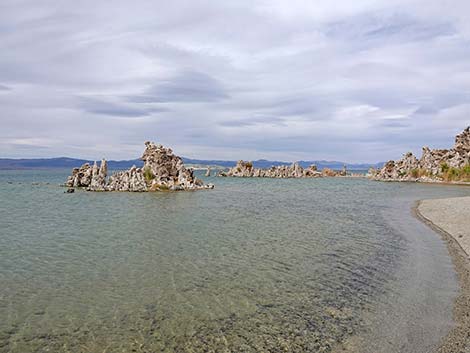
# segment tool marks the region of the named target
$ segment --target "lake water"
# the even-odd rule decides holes
[[[358,352],[429,352],[452,325],[452,303],[458,289],[452,264],[443,240],[413,217],[410,208],[417,199],[470,195],[470,188],[464,187],[372,182],[364,179],[255,179],[207,178],[217,186],[214,190],[170,193],[92,193],[81,191],[67,195],[58,184],[65,181],[68,171],[0,171],[0,352],[331,352],[341,343]]]

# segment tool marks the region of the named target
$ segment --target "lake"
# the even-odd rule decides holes
[[[458,290],[457,280],[444,240],[412,216],[411,208],[418,199],[470,195],[469,187],[399,183],[383,183],[351,178],[296,179],[270,179],[204,178],[216,185],[215,189],[193,192],[131,193],[92,193],[79,190],[67,195],[59,184],[64,182],[69,171],[49,170],[45,171],[0,171],[0,352],[332,352],[343,342],[359,352],[429,352],[452,325],[452,304]]]

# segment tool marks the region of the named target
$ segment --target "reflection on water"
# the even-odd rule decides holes
[[[327,352],[339,342],[355,334],[367,331],[374,314],[392,292],[405,282],[402,269],[412,257],[407,231],[394,226],[390,219],[403,204],[408,208],[412,199],[470,193],[467,189],[400,184],[387,184],[348,179],[277,180],[265,179],[215,179],[216,189],[210,191],[142,194],[118,193],[85,193],[66,194],[56,185],[64,179],[66,172],[0,171],[0,352],[260,352]],[[443,242],[436,240],[430,251],[444,252]],[[449,303],[454,294],[451,290],[445,298]],[[418,222],[406,213],[407,222]]]

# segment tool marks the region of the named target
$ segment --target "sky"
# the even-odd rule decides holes
[[[399,158],[406,150],[420,155],[422,145],[438,148],[451,147],[455,135],[470,124],[470,1],[404,0],[346,0],[192,1],[0,0],[0,157],[21,158],[65,156],[92,159],[132,159],[140,156],[148,139],[171,147],[178,155],[203,159],[337,160],[351,162],[376,162]]]

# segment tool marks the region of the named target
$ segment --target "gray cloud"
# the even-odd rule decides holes
[[[78,100],[80,101],[79,106],[83,111],[95,114],[106,115],[117,117],[143,117],[151,115],[153,113],[163,112],[167,112],[169,110],[165,108],[161,108],[150,106],[135,106],[118,102],[112,102],[112,101],[94,98],[85,98],[83,97]]]
[[[216,158],[330,159],[356,161],[376,161],[399,157],[404,150],[419,152],[422,145],[435,143],[436,148],[452,145],[453,135],[470,123],[470,2],[459,0],[449,6],[437,0],[357,1],[353,2],[292,0],[288,5],[282,0],[225,2],[195,1],[138,1],[132,4],[124,0],[108,2],[81,1],[79,7],[61,1],[5,0],[0,3],[0,103],[2,107],[0,142],[2,157],[41,157],[65,155],[89,158],[133,158],[141,153],[142,141],[152,139],[171,146],[177,153],[191,157]]]
[[[362,40],[358,45],[377,45],[378,42],[390,44],[395,43],[401,44],[409,42],[417,42],[435,39],[439,37],[452,35],[456,33],[456,29],[452,23],[446,22],[442,18],[440,21],[435,19],[431,21],[427,19],[418,18],[410,14],[398,12],[382,13],[364,13],[332,23],[326,26],[325,30],[325,34],[330,37],[346,40]]]
[[[138,117],[145,116],[149,115],[149,113],[141,109],[131,107],[119,104],[92,99],[87,98],[82,100],[80,107],[86,112],[97,114],[114,116],[123,117]]]
[[[128,97],[129,101],[140,103],[184,102],[213,102],[229,98],[222,84],[215,79],[204,73],[192,71],[184,71],[173,77],[162,81],[145,90],[142,94]]]
[[[251,126],[259,124],[265,124],[285,126],[285,120],[279,117],[271,116],[256,116],[243,119],[238,119],[222,121],[220,124],[221,126],[232,127],[244,127]]]

